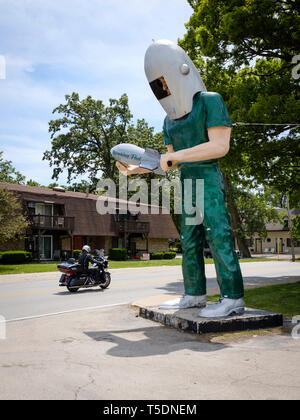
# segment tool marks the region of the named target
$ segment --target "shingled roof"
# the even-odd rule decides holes
[[[22,200],[44,203],[60,204],[65,206],[65,216],[70,217],[75,217],[75,229],[73,233],[76,236],[119,236],[114,218],[111,214],[101,215],[98,213],[96,208],[97,200],[106,200],[114,204],[118,209],[121,203],[127,203],[130,209],[130,203],[122,200],[104,197],[98,195],[69,191],[58,191],[53,189],[6,183],[0,183],[0,188],[13,192],[18,194]],[[159,214],[151,214],[151,208],[156,207],[144,204],[140,206],[148,209],[148,214],[140,214],[139,221],[144,222],[150,222],[150,227],[149,238],[167,238],[178,239],[179,235],[171,216],[168,214],[162,214],[162,207],[159,207]]]

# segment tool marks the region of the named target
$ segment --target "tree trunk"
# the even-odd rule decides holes
[[[291,245],[292,261],[295,262],[295,247],[293,233],[293,227],[292,218],[290,210],[289,199],[289,194],[287,191],[287,203],[288,219],[288,223],[290,234]]]
[[[238,234],[238,228],[242,229],[241,228],[241,223],[238,211],[233,196],[231,192],[231,186],[227,176],[222,172],[224,180],[226,195],[227,206],[231,221],[231,225],[233,236],[237,241],[238,247],[240,251],[243,258],[251,258],[251,254],[245,239]]]

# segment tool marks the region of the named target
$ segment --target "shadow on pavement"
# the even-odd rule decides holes
[[[96,288],[82,288],[75,293],[71,293],[71,292],[67,290],[63,290],[58,292],[53,293],[53,295],[62,296],[69,295],[74,296],[78,296],[78,294],[85,293],[101,293],[105,292],[105,290],[100,288],[94,287]]]
[[[212,352],[226,348],[226,345],[218,343],[210,343],[207,338],[201,337],[196,335],[194,336],[164,327],[156,326],[155,327],[132,329],[132,330],[106,331],[98,331],[85,332],[86,335],[98,342],[109,342],[115,345],[107,351],[107,354],[114,357],[122,357],[126,358],[139,357],[148,357],[158,355],[164,355],[183,350],[188,350],[200,353]]]
[[[279,276],[273,275],[275,276],[245,276],[243,277],[245,288],[263,287],[269,285],[283,284],[294,283],[300,281],[300,276],[290,275],[283,276]],[[179,280],[176,282],[172,282],[168,283],[164,286],[158,287],[156,289],[165,291],[169,294],[183,294],[184,292],[183,280]],[[207,278],[207,288],[214,288],[218,287],[218,282],[217,284],[216,278]]]
[[[171,294],[173,293],[176,294],[182,294],[184,293],[184,289],[183,280],[177,280],[179,281],[167,283],[165,286],[156,287],[157,290],[164,290]]]

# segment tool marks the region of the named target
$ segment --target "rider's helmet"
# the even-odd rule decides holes
[[[91,250],[90,246],[86,245],[84,247],[83,245],[82,251],[86,251],[88,253],[92,252],[91,251]]]

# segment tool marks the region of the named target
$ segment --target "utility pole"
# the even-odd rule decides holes
[[[293,233],[293,226],[292,219],[289,202],[289,192],[287,192],[287,202],[288,220],[288,225],[290,233],[291,247],[292,257],[292,261],[295,262],[295,251]]]

